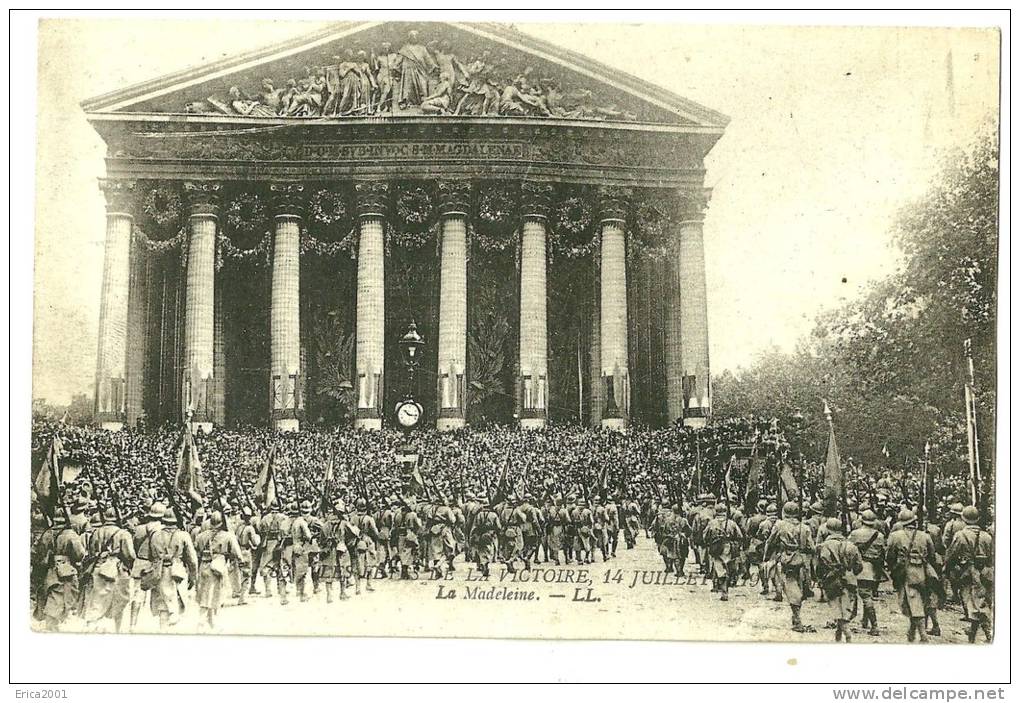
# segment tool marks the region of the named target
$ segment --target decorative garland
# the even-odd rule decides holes
[[[240,264],[259,264],[259,256],[265,265],[270,265],[270,259],[272,236],[270,232],[266,232],[262,238],[254,247],[247,249],[237,247],[227,236],[220,234],[217,238],[217,248],[216,267],[218,271],[228,260]]]
[[[142,206],[145,213],[154,223],[160,226],[174,225],[180,221],[183,213],[183,206],[182,199],[178,191],[168,184],[159,184],[149,189],[145,196]]]
[[[268,210],[262,198],[256,194],[248,192],[244,192],[239,194],[230,201],[226,209],[226,222],[230,231],[238,233],[251,234],[266,226],[268,218]]]
[[[557,203],[552,214],[549,236],[550,253],[555,257],[560,256],[570,259],[584,258],[594,252],[599,240],[594,234],[594,213],[590,198],[577,195],[567,197]]]
[[[333,242],[324,241],[310,235],[307,229],[303,228],[300,241],[300,251],[301,255],[312,254],[327,258],[333,258],[347,255],[352,259],[356,258],[356,248],[355,244],[357,240],[355,228],[351,228],[347,234],[337,241]]]
[[[426,230],[432,217],[433,207],[433,199],[429,190],[421,186],[415,186],[401,190],[396,199],[395,210],[398,224],[402,225],[400,229],[410,232],[420,232]]]
[[[423,229],[407,229],[392,227],[386,227],[386,247],[388,255],[394,246],[410,251],[416,251],[421,249],[431,241],[438,241],[438,231],[439,225],[437,221],[431,227]]]
[[[313,194],[309,202],[309,216],[314,223],[326,226],[346,222],[350,216],[348,205],[347,196],[344,192],[325,189],[320,189]]]
[[[179,230],[177,234],[172,237],[161,240],[152,239],[143,231],[136,227],[134,230],[134,234],[138,241],[145,247],[145,251],[149,254],[157,257],[162,256],[176,250],[181,249],[186,237],[186,230],[183,228]]]

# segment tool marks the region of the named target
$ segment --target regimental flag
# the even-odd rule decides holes
[[[745,515],[751,516],[757,510],[756,506],[760,492],[759,485],[761,469],[761,465],[758,454],[758,447],[756,442],[753,448],[748,466],[747,483],[744,503]]]
[[[800,492],[796,476],[792,468],[788,462],[783,462],[780,472],[780,497],[782,504],[791,501],[799,502],[800,496]]]
[[[830,416],[828,445],[823,474],[824,487],[823,492],[823,501],[825,506],[826,514],[832,516],[839,515],[845,490],[845,479],[830,413],[826,403],[826,415]]]
[[[503,467],[495,490],[490,500],[490,505],[494,505],[505,499],[506,495],[506,485],[510,463],[509,458],[509,450],[506,455]]]
[[[33,485],[39,505],[45,515],[52,519],[56,513],[56,508],[61,496],[61,472],[59,459],[62,449],[62,442],[56,432],[51,441],[46,458],[35,478]]]
[[[277,451],[277,445],[273,444],[270,448],[265,460],[261,471],[256,483],[257,498],[261,504],[262,510],[269,510],[277,498],[277,486],[275,472],[275,463]]]
[[[174,484],[175,490],[186,494],[196,508],[204,503],[203,495],[205,487],[201,474],[201,463],[191,430],[190,422],[184,422],[177,455],[177,471]]]
[[[330,445],[329,457],[320,500],[320,514],[325,515],[329,512],[330,492],[331,485],[335,475],[335,440]]]

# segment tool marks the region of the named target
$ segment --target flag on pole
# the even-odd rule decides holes
[[[972,504],[980,508],[982,495],[980,461],[980,454],[977,430],[977,408],[974,387],[975,382],[971,340],[969,338],[964,341],[964,351],[967,364],[967,376],[964,386],[965,396],[968,449],[968,455]]]
[[[845,481],[830,411],[826,401],[824,408],[824,412],[829,423],[829,431],[828,446],[823,474],[824,486],[823,499],[827,515],[834,516],[839,514],[845,491]]]
[[[330,487],[334,478],[335,472],[335,442],[331,442],[330,447],[329,456],[320,502],[320,513],[324,515],[328,513],[329,507],[330,491]]]
[[[759,496],[760,466],[757,442],[753,448],[748,467],[747,484],[744,505],[746,515],[752,515],[756,509],[756,504]]]
[[[44,462],[36,476],[33,485],[38,502],[44,514],[52,519],[56,513],[56,507],[61,495],[61,472],[59,459],[62,449],[62,444],[58,434],[54,433]]]
[[[256,483],[257,498],[260,502],[263,509],[268,510],[276,500],[277,496],[277,489],[275,471],[275,462],[277,451],[277,445],[274,443],[270,448],[265,460],[261,471]]]
[[[784,462],[781,467],[780,476],[780,498],[782,503],[799,500],[800,492],[796,476],[793,469],[788,462]]]
[[[205,487],[201,474],[201,464],[192,433],[190,422],[184,422],[177,456],[177,471],[174,484],[174,489],[188,496],[195,507],[201,506],[204,502],[203,495]]]

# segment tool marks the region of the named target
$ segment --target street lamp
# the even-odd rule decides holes
[[[398,345],[407,375],[407,386],[404,399],[399,402],[395,409],[396,418],[405,433],[409,433],[420,421],[423,408],[413,397],[415,374],[420,363],[425,344],[424,340],[417,331],[416,325],[412,320],[407,331],[399,341]]]

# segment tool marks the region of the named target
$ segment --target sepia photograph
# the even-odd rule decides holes
[[[288,645],[273,637],[632,641],[819,644],[830,658],[847,643],[867,661],[893,653],[991,648],[1010,628],[996,597],[1008,598],[1008,485],[1000,483],[997,426],[1006,401],[999,299],[1002,28],[957,17],[957,26],[890,25],[750,23],[585,18],[408,19],[398,13],[355,19],[334,16],[37,17],[34,203],[22,202],[35,276],[23,299],[31,324],[31,471],[12,461],[11,502],[29,506],[28,524],[12,521],[13,542],[29,544],[26,600],[11,599],[40,648],[72,634],[75,648],[183,641],[159,635],[260,636],[267,651]]]

